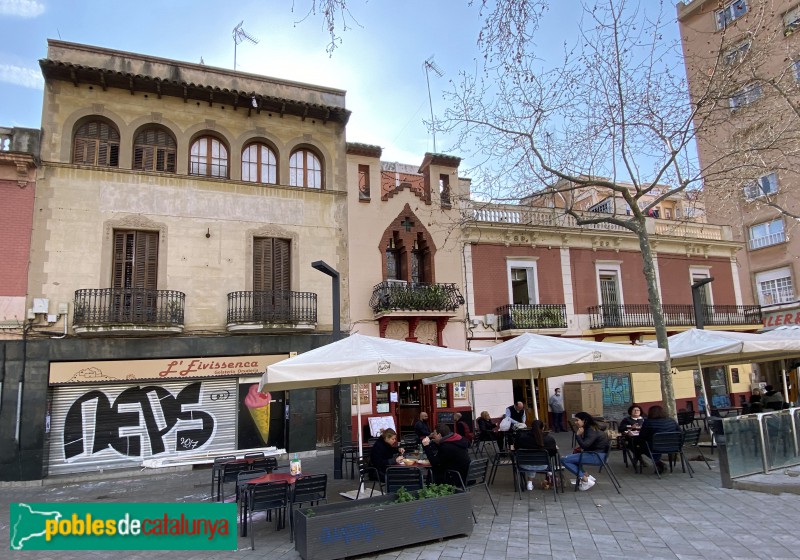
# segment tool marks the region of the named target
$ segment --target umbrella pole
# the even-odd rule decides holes
[[[697,363],[701,384],[701,388],[703,395],[705,404],[706,412],[706,417],[710,419],[711,413],[711,406],[706,389],[704,377],[702,372],[702,368],[700,358],[698,355],[697,359]]]
[[[533,368],[530,368],[530,377],[532,393],[533,408],[535,420],[539,420],[539,412],[538,407],[536,387]]]
[[[784,402],[786,403],[790,402],[789,397],[786,371],[785,360],[781,360],[781,370],[782,382],[784,397]]]

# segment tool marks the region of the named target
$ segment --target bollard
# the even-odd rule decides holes
[[[723,419],[719,417],[708,417],[709,430],[711,431],[713,440],[716,444],[718,452],[718,463],[721,479],[722,488],[732,489],[733,485],[729,467],[726,442],[723,424]]]

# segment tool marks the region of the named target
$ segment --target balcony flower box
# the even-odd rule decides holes
[[[334,503],[298,509],[294,513],[295,537],[295,547],[304,560],[330,560],[373,553],[380,551],[458,535],[470,535],[473,529],[472,508],[469,495],[458,489],[455,494],[395,504],[396,494],[392,494],[355,501]]]

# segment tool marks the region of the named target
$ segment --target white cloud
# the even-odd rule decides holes
[[[15,85],[39,90],[43,89],[44,81],[41,73],[37,70],[6,64],[0,64],[0,82],[3,82]]]
[[[45,12],[45,5],[35,0],[0,0],[0,15],[9,16],[18,16],[28,18],[36,17]]]

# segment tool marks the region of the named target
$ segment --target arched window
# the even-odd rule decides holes
[[[209,136],[204,136],[195,140],[191,146],[190,159],[190,174],[195,175],[200,175],[212,177],[220,177],[227,178],[228,174],[228,153],[226,148],[221,141],[216,138]]]
[[[133,169],[138,170],[174,173],[176,169],[176,143],[172,136],[162,129],[157,127],[152,127],[141,131],[136,137],[134,143]]]
[[[79,127],[75,134],[72,163],[96,166],[113,167],[119,167],[119,146],[120,136],[118,131],[112,126],[104,121],[94,120],[85,123]]]
[[[322,167],[319,158],[312,152],[306,149],[301,149],[293,153],[290,158],[290,185],[295,186],[311,188],[322,188]]]
[[[261,183],[277,184],[277,166],[275,153],[266,145],[262,143],[254,143],[246,146],[242,153],[242,180]]]

